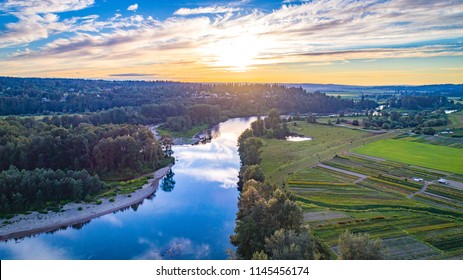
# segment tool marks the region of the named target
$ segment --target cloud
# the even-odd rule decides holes
[[[132,5],[131,5],[126,9],[129,11],[136,11],[138,8],[138,4],[137,3]]]
[[[38,238],[27,238],[21,240],[18,242],[14,242],[10,241],[5,243],[4,247],[11,255],[11,259],[34,260],[54,260],[71,259],[71,257],[67,251],[63,248],[58,247],[41,240]]]
[[[140,255],[134,258],[140,260],[149,259],[153,260],[172,259],[177,259],[183,256],[190,256],[196,259],[200,259],[207,258],[211,252],[211,248],[209,244],[195,244],[191,239],[180,237],[173,237],[165,245],[161,247],[147,239],[143,238],[139,238],[139,244],[144,245],[148,247],[148,249]]]
[[[44,1],[40,0],[8,0],[4,5],[0,6],[0,10],[17,18],[17,22],[5,24],[6,30],[0,33],[0,47],[6,47],[25,44],[49,37],[50,35],[64,32],[71,27],[69,20],[60,22],[59,17],[56,13],[66,12],[80,10],[92,6],[95,0],[48,0]]]
[[[28,14],[60,13],[65,12],[81,10],[88,7],[92,6],[94,4],[94,0],[7,0],[0,9],[7,12],[15,12],[23,15]]]
[[[137,73],[121,73],[119,74],[109,74],[110,77],[151,77],[156,75],[154,74]]]
[[[103,77],[114,76],[114,69],[128,74],[149,73],[155,68],[159,77],[170,79],[194,79],[226,72],[242,72],[279,66],[283,67],[324,65],[358,59],[370,59],[453,56],[462,56],[463,25],[461,21],[463,1],[361,0],[337,1],[333,0],[303,1],[298,4],[285,4],[273,11],[251,10],[237,4],[231,5],[179,9],[171,17],[161,20],[155,20],[147,15],[115,16],[109,19],[102,19],[94,15],[64,19],[59,18],[59,11],[84,8],[93,5],[93,1],[66,1],[50,0],[36,2],[57,3],[56,7],[42,3],[41,13],[31,12],[29,1],[10,0],[2,9],[18,18],[19,22],[6,24],[6,32],[0,33],[0,47],[13,46],[19,48],[2,60],[0,75],[28,75],[46,72],[50,74],[66,75],[75,69]],[[57,38],[50,42],[40,42],[33,47],[27,44],[50,36],[54,34]]]
[[[236,8],[223,6],[214,6],[212,7],[202,7],[190,9],[188,8],[181,8],[174,12],[174,15],[186,16],[190,15],[211,14],[215,14],[230,13],[235,12],[241,10],[240,8]]]

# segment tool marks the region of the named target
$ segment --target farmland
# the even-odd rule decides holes
[[[400,131],[378,134],[346,128],[297,122],[295,126],[291,124],[291,130],[299,134],[313,137],[313,141],[293,142],[269,139],[264,139],[262,168],[267,177],[275,183],[282,183],[296,195],[298,202],[303,209],[305,222],[311,227],[314,234],[332,253],[332,258],[336,258],[338,236],[346,230],[356,233],[367,233],[373,238],[380,238],[387,249],[386,259],[463,259],[463,177],[461,163],[462,150],[457,140],[441,137],[409,136]],[[403,158],[407,158],[407,149],[420,154],[421,158],[411,162],[404,162]],[[403,150],[394,154],[393,150],[381,154],[383,146],[393,146]],[[446,178],[452,184],[440,184],[436,181],[440,178]],[[364,155],[355,153],[363,148],[371,151]],[[438,162],[440,166],[431,165],[432,161]]]
[[[352,150],[358,153],[369,155],[382,157],[387,159],[404,163],[417,165],[433,169],[457,173],[463,173],[463,150],[457,148],[434,145],[409,141],[402,139],[385,139],[370,144],[355,148]]]
[[[435,183],[430,184],[425,191],[421,192],[424,183],[412,181],[412,176],[421,176],[427,182],[433,182],[438,178],[450,175],[446,173],[437,171],[432,172],[404,164],[387,161],[378,161],[351,154],[345,154],[324,162],[322,166],[303,169],[289,176],[287,182],[290,188],[297,196],[300,204],[306,212],[306,220],[312,227],[315,235],[335,252],[339,234],[346,230],[367,233],[374,238],[381,238],[388,249],[387,258],[394,259],[461,258],[463,254],[463,190]],[[366,175],[361,178],[325,168],[329,167]]]

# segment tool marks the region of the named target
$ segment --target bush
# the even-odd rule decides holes
[[[78,211],[82,211],[84,209],[82,207],[78,207],[77,209]]]
[[[102,201],[101,200],[97,200],[96,203],[97,205],[101,205],[102,203]]]
[[[115,198],[110,198],[109,201],[111,202],[115,202]]]

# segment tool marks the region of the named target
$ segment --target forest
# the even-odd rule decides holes
[[[351,100],[341,100],[318,92],[314,93],[307,92],[300,87],[288,87],[284,85],[272,84],[211,84],[185,83],[158,81],[153,82],[135,81],[116,81],[65,79],[16,78],[0,77],[0,115],[44,115],[56,113],[65,113],[69,114],[94,112],[119,107],[134,107],[151,121],[168,117],[171,112],[165,110],[160,114],[151,111],[151,105],[157,106],[163,104],[173,107],[200,104],[215,105],[219,106],[221,115],[226,117],[247,116],[266,113],[270,108],[276,108],[283,112],[301,112],[328,113],[350,108],[354,109],[358,106],[363,107]],[[374,108],[375,102],[369,107]]]
[[[58,202],[62,200],[68,200],[72,201],[86,199],[104,189],[106,184],[99,179],[121,179],[130,178],[138,174],[146,173],[170,163],[172,159],[163,153],[162,144],[154,139],[152,132],[147,127],[140,125],[118,124],[108,124],[96,126],[88,123],[81,123],[74,127],[71,123],[67,126],[53,124],[52,119],[37,120],[33,118],[6,117],[0,120],[0,191],[2,213],[15,212],[36,209],[48,202]]]

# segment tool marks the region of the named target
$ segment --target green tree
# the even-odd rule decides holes
[[[302,230],[298,231],[292,230],[279,229],[271,236],[265,239],[265,249],[268,254],[272,259],[279,260],[309,260],[314,258],[314,247],[309,232],[306,230]]]
[[[260,163],[261,161],[261,150],[260,150],[263,145],[262,141],[258,138],[254,137],[251,137],[246,139],[242,145],[241,144],[238,150],[239,150],[240,156],[242,160],[242,164],[245,165],[255,165]]]
[[[260,252],[255,252],[252,257],[251,260],[268,260],[268,255],[263,251],[258,251]]]
[[[265,176],[260,166],[261,165],[251,165],[249,166],[243,166],[243,173],[242,177],[245,182],[252,179],[253,180],[260,182],[264,182],[265,178]]]
[[[339,245],[339,255],[340,259],[349,260],[379,260],[384,259],[384,252],[385,250],[382,244],[381,240],[371,240],[367,234],[354,234],[348,231],[346,231],[340,235],[338,243]]]

